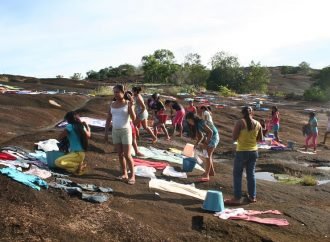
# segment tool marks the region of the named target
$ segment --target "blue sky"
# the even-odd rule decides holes
[[[90,70],[97,70],[109,66],[116,66],[126,63],[139,65],[143,55],[152,54],[154,50],[165,48],[174,52],[177,62],[181,63],[187,53],[197,53],[201,55],[203,64],[207,65],[214,54],[219,51],[225,51],[238,57],[241,65],[246,66],[253,60],[266,66],[289,65],[296,66],[304,60],[314,68],[321,68],[330,65],[330,16],[328,12],[330,8],[330,0],[234,0],[230,1],[222,0],[116,0],[0,0],[0,27],[1,31],[0,46],[0,73],[13,74],[41,77],[54,77],[58,75],[71,76],[75,71],[84,74]]]

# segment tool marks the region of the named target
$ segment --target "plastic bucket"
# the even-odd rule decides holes
[[[208,190],[205,200],[204,200],[202,208],[205,210],[215,212],[219,212],[224,210],[224,205],[222,192],[220,191],[212,190]]]
[[[189,158],[185,158],[183,159],[183,163],[182,170],[185,172],[192,172],[196,164],[196,162],[197,162],[195,158],[187,157]]]
[[[60,151],[48,151],[47,153],[46,151],[47,163],[49,168],[53,168],[57,167],[55,165],[55,160],[60,157],[64,155],[65,155],[65,153]]]

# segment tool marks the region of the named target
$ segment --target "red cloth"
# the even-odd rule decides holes
[[[239,215],[237,216],[233,216],[228,219],[235,220],[242,220],[254,222],[262,224],[273,225],[281,226],[285,226],[289,225],[289,223],[286,219],[276,218],[261,218],[253,216],[245,215]]]
[[[16,157],[13,156],[7,153],[1,152],[0,153],[0,160],[16,160]]]
[[[134,162],[134,166],[142,166],[153,167],[158,170],[162,170],[165,169],[165,168],[168,164],[165,162],[158,162],[146,160],[143,159],[133,158]]]

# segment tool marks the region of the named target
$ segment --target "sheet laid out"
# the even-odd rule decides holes
[[[187,178],[187,173],[183,172],[179,172],[174,169],[174,168],[170,166],[166,166],[166,167],[163,171],[163,175],[168,176],[180,178]]]
[[[145,159],[143,159],[133,158],[134,162],[134,166],[143,166],[152,167],[158,170],[162,170],[165,169],[165,168],[168,164],[165,162],[150,161]]]
[[[206,190],[203,190],[195,188],[194,184],[190,184],[186,185],[187,184],[182,184],[171,181],[167,181],[159,179],[151,179],[149,182],[149,188],[152,188],[174,193],[185,195],[196,198],[202,200],[204,200],[206,196],[207,192]]]
[[[183,157],[182,155],[178,155],[165,150],[163,150],[151,147],[148,148],[139,146],[139,151],[144,154],[144,158],[151,158],[155,160],[160,160],[178,164],[182,165],[183,161]],[[196,169],[203,171],[205,170],[198,164],[196,164],[195,166],[195,170]]]
[[[80,117],[80,119],[81,121],[86,123],[90,126],[96,127],[105,128],[106,120],[104,119],[99,119],[87,117]],[[63,121],[56,126],[60,127],[66,127],[67,123],[66,121]]]

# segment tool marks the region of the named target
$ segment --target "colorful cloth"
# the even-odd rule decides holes
[[[166,162],[159,162],[151,161],[143,159],[133,158],[134,162],[134,166],[142,166],[153,167],[158,170],[162,170],[166,168],[165,167],[168,165]]]

